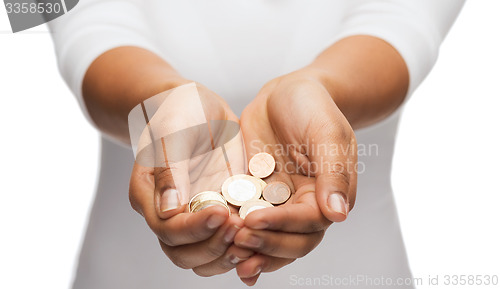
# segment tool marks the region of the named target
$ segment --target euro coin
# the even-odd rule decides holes
[[[202,210],[210,206],[219,205],[224,207],[230,212],[227,202],[221,194],[217,192],[211,191],[206,191],[198,194],[193,197],[190,201],[188,206],[190,212],[197,212]]]
[[[238,207],[242,205],[246,201],[259,199],[262,193],[262,181],[254,177],[247,175],[239,174],[241,175],[235,175],[226,179],[222,186],[222,194],[227,201],[231,204]]]
[[[267,184],[263,191],[263,198],[270,203],[274,205],[277,205],[285,203],[290,197],[291,195],[291,191],[288,185],[282,182],[278,181],[274,181]]]
[[[275,160],[272,155],[267,153],[263,152],[262,153],[258,153],[251,158],[249,162],[249,170],[252,175],[258,178],[262,179],[267,177],[272,174],[275,168],[276,164]]]
[[[241,207],[239,211],[239,216],[243,219],[249,214],[254,211],[257,210],[274,206],[270,203],[266,201],[262,200],[252,200],[244,203]]]

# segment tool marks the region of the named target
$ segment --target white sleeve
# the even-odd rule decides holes
[[[81,91],[83,79],[88,68],[97,57],[110,49],[122,46],[138,46],[154,52],[158,52],[143,12],[141,0],[80,0],[76,7],[64,15],[48,23],[54,43],[60,72],[69,87],[77,98],[82,110],[89,121],[93,123],[89,115],[83,100]]]
[[[409,71],[410,81],[407,96],[410,96],[431,70],[437,59],[440,45],[451,27],[466,0],[354,0],[356,4],[352,5],[350,10],[346,14],[339,32],[335,40],[354,35],[369,35],[377,37],[389,43],[398,51],[405,61]]]

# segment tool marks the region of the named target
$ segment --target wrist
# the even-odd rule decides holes
[[[340,108],[345,108],[345,105],[342,105],[342,100],[341,96],[344,95],[342,86],[340,81],[339,81],[325,70],[315,66],[310,65],[280,77],[278,83],[289,83],[312,82],[323,87],[329,95],[335,104]]]
[[[184,78],[177,74],[170,75],[163,75],[163,77],[158,79],[143,82],[141,81],[138,82],[137,90],[131,92],[132,100],[134,106],[147,99],[158,94],[185,84],[193,82],[193,81]]]
[[[356,111],[360,107],[353,100],[353,98],[349,98],[352,94],[352,88],[349,87],[349,81],[342,76],[325,69],[320,66],[313,63],[313,64],[299,70],[298,72],[305,77],[312,79],[324,87],[335,104],[353,127],[357,127],[358,119]]]
[[[297,71],[297,73],[306,79],[312,80],[318,83],[324,87],[327,91],[333,100],[337,105],[340,100],[342,94],[341,91],[342,91],[340,83],[327,71],[319,67],[313,66],[314,65],[309,65]]]

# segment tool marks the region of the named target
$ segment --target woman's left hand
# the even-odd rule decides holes
[[[265,181],[279,180],[289,185],[293,193],[290,199],[281,206],[254,211],[245,218],[245,227],[238,232],[235,238],[235,244],[240,247],[250,249],[257,253],[249,259],[237,264],[237,274],[246,285],[254,285],[261,272],[272,272],[309,253],[320,243],[326,230],[331,223],[345,220],[355,201],[357,175],[356,171],[357,155],[357,143],[352,128],[335,103],[332,97],[311,70],[304,69],[278,78],[265,85],[254,100],[244,111],[241,118],[241,125],[245,140],[248,159],[260,152],[270,153],[276,160],[276,171]]]

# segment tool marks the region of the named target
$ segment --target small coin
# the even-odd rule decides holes
[[[227,201],[231,204],[238,207],[242,205],[246,201],[259,199],[262,193],[262,181],[254,177],[247,175],[239,174],[241,175],[235,175],[229,178],[223,183],[222,188],[222,194]]]
[[[264,199],[274,205],[278,205],[283,203],[287,201],[289,199],[291,195],[291,191],[288,185],[282,182],[278,181],[275,181],[268,183],[266,187],[264,189],[262,194]]]
[[[188,206],[190,212],[197,212],[211,206],[218,205],[225,207],[230,213],[229,205],[228,207],[227,202],[221,194],[217,192],[211,191],[205,191],[193,196],[190,201]]]
[[[260,209],[271,207],[273,207],[274,206],[270,203],[266,201],[262,200],[252,200],[244,203],[241,207],[239,211],[239,216],[243,219],[249,214],[254,211]]]
[[[258,178],[265,178],[272,174],[275,168],[276,164],[275,160],[272,155],[267,153],[263,152],[262,153],[258,153],[251,158],[249,162],[249,170],[252,175]]]

